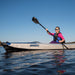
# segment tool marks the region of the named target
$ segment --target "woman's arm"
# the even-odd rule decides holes
[[[61,32],[58,36],[63,40],[58,41],[61,43],[65,41],[65,40]]]
[[[63,38],[62,40],[58,41],[61,43],[65,41]]]
[[[47,28],[46,30],[48,34],[53,36],[55,34],[50,32],[49,32]]]

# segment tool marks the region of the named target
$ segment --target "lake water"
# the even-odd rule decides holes
[[[30,51],[14,52],[12,53],[6,53],[4,48],[2,47],[0,47],[0,75],[75,75],[75,50],[46,50]]]

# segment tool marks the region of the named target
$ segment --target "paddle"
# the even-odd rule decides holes
[[[46,30],[46,28],[42,25],[41,25],[37,19],[38,18],[33,17],[32,20],[34,23],[39,24],[42,28]],[[49,30],[48,32],[50,33]]]
[[[69,50],[69,49],[66,45],[62,44],[65,48]]]
[[[38,18],[33,17],[32,20],[34,23],[39,24],[42,28],[46,30],[46,28],[42,25],[41,25],[37,19]],[[63,44],[62,44],[66,49],[70,49],[68,47]],[[48,31],[49,33],[51,32],[49,31]]]

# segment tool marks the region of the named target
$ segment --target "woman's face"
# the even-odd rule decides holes
[[[60,31],[60,30],[57,26],[55,29],[56,34],[57,33],[61,32]]]

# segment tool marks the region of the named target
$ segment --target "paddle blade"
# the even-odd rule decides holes
[[[39,20],[38,22],[37,18],[33,17],[32,20],[34,23],[39,24]]]

